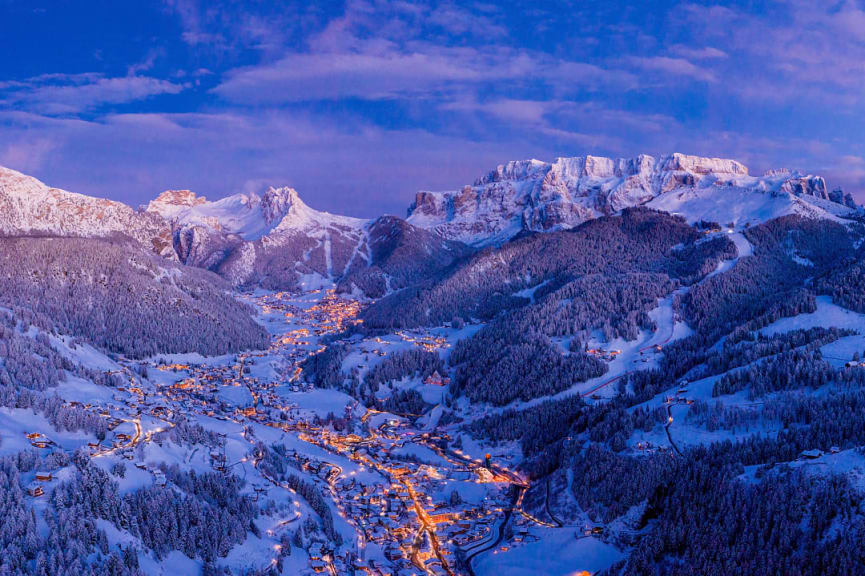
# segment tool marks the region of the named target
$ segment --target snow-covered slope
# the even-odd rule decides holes
[[[59,236],[100,237],[122,234],[131,237],[148,249],[168,258],[174,258],[170,225],[157,214],[134,210],[123,203],[74,193],[49,187],[37,179],[0,166],[0,235],[46,234]]]
[[[435,231],[444,237],[478,245],[501,243],[523,230],[546,231],[573,227],[589,219],[616,212],[626,207],[644,204],[683,215],[691,221],[706,219],[738,225],[761,222],[777,216],[792,213],[821,217],[833,217],[851,211],[853,201],[838,192],[828,192],[823,177],[787,171],[773,171],[759,177],[750,176],[745,166],[734,160],[672,154],[661,158],[643,155],[628,159],[614,159],[590,156],[556,159],[552,164],[535,160],[513,161],[501,166],[458,192],[419,192],[409,211],[409,223]]]
[[[271,188],[261,194],[237,194],[212,202],[189,191],[166,191],[147,205],[147,212],[161,215],[172,223],[175,249],[183,262],[217,271],[236,285],[264,284],[272,288],[294,288],[306,277],[316,276],[318,281],[335,279],[341,276],[348,264],[348,260],[364,238],[364,220],[330,214],[312,209],[303,202],[295,190],[287,187]]]

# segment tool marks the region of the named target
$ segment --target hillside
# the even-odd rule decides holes
[[[100,349],[134,357],[150,356],[162,353],[196,352],[206,355],[217,355],[233,351],[266,347],[268,340],[265,331],[252,318],[249,311],[230,294],[230,286],[211,273],[182,266],[146,252],[133,242],[88,238],[15,237],[0,239],[0,306],[32,311],[43,325],[58,333],[77,337]]]

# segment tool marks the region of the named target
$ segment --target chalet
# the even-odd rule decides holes
[[[51,472],[41,471],[36,471],[35,477],[37,481],[46,482],[51,482],[54,478]]]
[[[51,447],[55,443],[47,438],[43,436],[41,437],[32,439],[30,442],[34,448],[45,449]]]
[[[44,491],[41,485],[35,482],[29,485],[27,489],[28,494],[33,497],[39,497],[44,495]]]
[[[446,377],[442,377],[436,369],[432,374],[427,377],[424,381],[425,384],[435,386],[442,386],[450,384],[450,379]]]
[[[807,450],[803,451],[800,455],[800,459],[807,460],[813,460],[818,459],[822,456],[823,452],[818,449],[813,449],[811,450]]]

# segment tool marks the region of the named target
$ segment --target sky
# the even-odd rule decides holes
[[[775,167],[825,175],[830,187],[840,186],[865,201],[865,6],[857,2],[763,1],[712,3],[661,1],[428,2],[353,0],[345,2],[89,1],[0,0],[0,164],[35,176],[52,186],[141,205],[166,189],[191,189],[212,199],[275,185],[291,185],[314,208],[363,217],[387,213],[404,215],[417,190],[455,190],[508,160],[593,154],[620,157],[677,152],[740,159],[756,174]]]

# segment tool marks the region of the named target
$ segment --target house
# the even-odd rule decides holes
[[[820,449],[813,449],[811,450],[805,450],[800,454],[800,458],[804,460],[812,460],[817,459],[821,457],[823,453]]]
[[[446,377],[442,377],[436,369],[435,371],[424,380],[424,383],[428,385],[438,386],[442,386],[450,384],[450,379]]]
[[[50,440],[44,437],[31,440],[31,444],[34,448],[45,449],[51,447],[54,443]]]
[[[33,482],[28,486],[27,491],[28,494],[33,497],[38,497],[44,495],[44,491],[41,485],[35,482]]]
[[[51,482],[54,478],[51,472],[37,471],[35,475],[36,480],[46,482]]]

